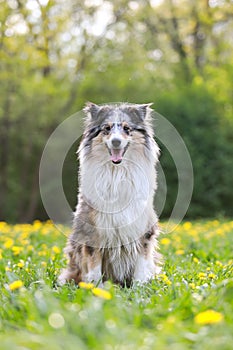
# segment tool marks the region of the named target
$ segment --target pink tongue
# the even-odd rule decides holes
[[[111,149],[111,161],[117,162],[122,160],[123,154],[123,149]]]

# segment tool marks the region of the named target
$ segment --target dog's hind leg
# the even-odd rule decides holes
[[[60,275],[59,276],[57,281],[59,285],[63,285],[67,282],[72,281],[72,280],[77,284],[82,280],[81,261],[81,254],[83,247],[82,245],[77,245],[73,244],[72,240],[70,241],[69,241],[65,249],[65,253],[66,253],[69,260],[69,263],[67,268],[62,270]]]

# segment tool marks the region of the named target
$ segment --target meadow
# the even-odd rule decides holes
[[[23,350],[32,349],[65,350],[78,349],[134,350],[160,349],[177,350],[196,349],[200,350],[219,349],[224,350],[233,349],[233,220],[206,220],[181,223],[172,233],[160,235],[160,246],[164,259],[163,272],[151,282],[143,286],[135,285],[129,289],[120,287],[107,283],[104,290],[91,284],[81,283],[79,287],[70,284],[60,287],[56,285],[56,278],[60,270],[67,263],[63,250],[69,230],[63,227],[57,229],[50,221],[43,223],[36,221],[32,224],[10,225],[4,222],[0,222],[0,349]],[[160,225],[162,230],[166,222]]]

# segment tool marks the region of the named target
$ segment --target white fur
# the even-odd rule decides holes
[[[84,277],[84,281],[88,283],[92,282],[97,284],[97,283],[101,281],[102,276],[101,271],[101,264],[98,265],[87,273]]]
[[[154,166],[155,159],[147,159],[141,156],[140,162],[138,158],[140,154],[131,153],[127,151],[120,165],[115,165],[109,160],[109,156],[107,150],[103,149],[103,145],[101,145],[101,150],[95,149],[95,156],[87,157],[83,162],[82,151],[80,155],[81,163],[81,173],[80,173],[82,193],[84,198],[95,210],[96,226],[103,239],[102,244],[106,247],[115,247],[124,244],[128,244],[141,237],[142,233],[147,232],[157,220],[156,216],[153,209],[153,197],[156,184],[155,180],[156,176]]]
[[[144,283],[147,282],[153,278],[155,273],[155,265],[153,261],[154,260],[149,259],[149,260],[144,258],[143,256],[138,256],[138,258],[136,262],[136,265],[134,275],[134,280],[140,282]]]
[[[67,281],[67,269],[62,269],[62,270],[59,276],[58,277],[57,282],[59,286],[60,286],[64,285]]]

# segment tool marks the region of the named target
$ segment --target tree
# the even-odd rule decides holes
[[[0,15],[0,77],[1,81],[0,106],[0,165],[1,169],[0,186],[0,219],[29,221],[36,217],[46,218],[40,200],[38,181],[38,171],[41,154],[48,137],[55,127],[70,114],[81,109],[87,100],[102,103],[111,101],[154,102],[155,109],[164,113],[184,136],[193,155],[195,169],[205,168],[203,178],[197,177],[197,192],[203,191],[212,183],[213,196],[202,203],[200,199],[194,201],[192,215],[217,213],[224,206],[223,213],[229,213],[226,202],[232,199],[229,191],[231,179],[232,165],[230,159],[232,140],[232,88],[233,71],[231,62],[233,47],[231,39],[233,4],[230,0],[201,1],[175,0],[154,1],[142,0],[137,1],[121,0],[113,2],[106,1],[56,0],[7,0],[1,4]],[[222,169],[218,174],[218,180],[225,186],[220,186],[211,182],[207,185],[210,174],[204,164],[213,146],[216,154],[212,169]],[[213,122],[217,125],[221,138],[216,149],[212,135],[216,135]],[[66,160],[67,168],[74,172],[75,155]],[[188,133],[184,128],[184,119],[194,127]],[[207,203],[215,203],[215,210],[207,211]],[[75,179],[73,184],[67,183],[67,192],[72,193]],[[203,147],[203,154],[197,152],[196,143]],[[171,188],[176,180],[170,177]],[[220,157],[224,153],[224,161]]]

